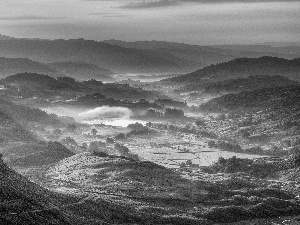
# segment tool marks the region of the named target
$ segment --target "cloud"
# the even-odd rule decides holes
[[[123,107],[117,107],[101,106],[103,107],[98,107],[94,109],[78,114],[79,118],[82,120],[108,119],[128,118],[132,115],[132,111],[130,109]]]
[[[143,1],[131,2],[125,5],[121,6],[121,8],[140,9],[152,8],[165,7],[177,5],[179,5],[182,3],[232,3],[236,2],[243,3],[248,3],[267,2],[299,2],[300,0],[161,0],[153,1],[149,0],[151,1]],[[98,1],[96,0],[85,0],[88,1]]]
[[[178,5],[178,1],[176,0],[160,0],[156,1],[146,1],[132,2],[121,7],[124,8],[138,9],[149,8],[166,7],[171,6]]]
[[[64,17],[46,17],[36,16],[32,16],[28,15],[30,16],[4,16],[0,17],[0,21],[11,21],[16,20],[14,21],[27,20],[52,20],[66,18]]]
[[[235,2],[244,3],[267,2],[295,2],[300,1],[300,0],[179,0],[182,2],[190,2],[207,3],[231,3]]]
[[[91,16],[95,16],[108,17],[123,18],[127,17],[131,17],[133,16],[121,13],[114,13],[106,12],[108,13],[104,12],[99,12],[101,13],[90,13],[89,15]]]

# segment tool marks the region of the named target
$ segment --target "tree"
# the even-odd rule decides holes
[[[75,133],[77,129],[77,126],[74,124],[68,124],[67,126],[67,130],[71,132]]]
[[[135,130],[143,130],[144,126],[140,123],[137,122],[133,124],[129,124],[127,127],[128,129]]]
[[[172,108],[166,108],[164,113],[164,117],[167,118],[180,118],[184,117],[184,111],[180,109]]]
[[[118,134],[117,134],[115,138],[116,140],[125,139],[125,134],[124,133],[120,133]]]
[[[110,144],[114,144],[115,143],[114,139],[110,138],[111,137],[107,137],[106,142],[106,143]]]
[[[77,146],[77,143],[76,142],[73,138],[69,137],[64,138],[66,139],[61,140],[61,143],[66,145],[70,145]]]
[[[97,133],[97,131],[94,127],[91,131],[91,133],[95,136]]]
[[[198,120],[195,122],[196,126],[205,126],[205,121],[203,120]]]
[[[53,132],[54,135],[61,135],[62,133],[63,132],[59,129],[54,129]]]

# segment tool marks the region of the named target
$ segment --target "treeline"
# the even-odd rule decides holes
[[[185,117],[184,112],[182,109],[170,108],[166,108],[164,112],[159,111],[152,109],[148,109],[145,114],[145,117],[150,118],[161,119],[163,118],[168,119],[179,118],[183,118]]]

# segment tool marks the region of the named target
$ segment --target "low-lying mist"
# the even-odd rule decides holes
[[[129,119],[132,114],[132,112],[130,109],[123,107],[117,107],[101,106],[103,107],[98,107],[78,114],[78,119],[82,121],[96,120],[123,119]]]
[[[46,112],[55,114],[59,116],[69,116],[74,118],[78,122],[90,124],[103,124],[112,126],[116,126],[127,127],[129,124],[138,122],[144,125],[147,123],[145,121],[137,120],[132,120],[131,117],[134,114],[131,110],[125,107],[118,107],[103,106],[92,109],[87,109],[71,107],[57,107],[41,108]]]

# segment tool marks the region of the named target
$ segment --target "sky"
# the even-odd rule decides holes
[[[115,39],[127,41],[154,40],[178,42],[201,45],[232,44],[247,44],[269,42],[300,42],[300,0],[282,1],[247,0],[149,0],[145,1],[139,0],[21,0],[1,0],[0,7],[0,34],[16,37],[52,39],[70,39],[81,38],[99,41],[110,39]]]

